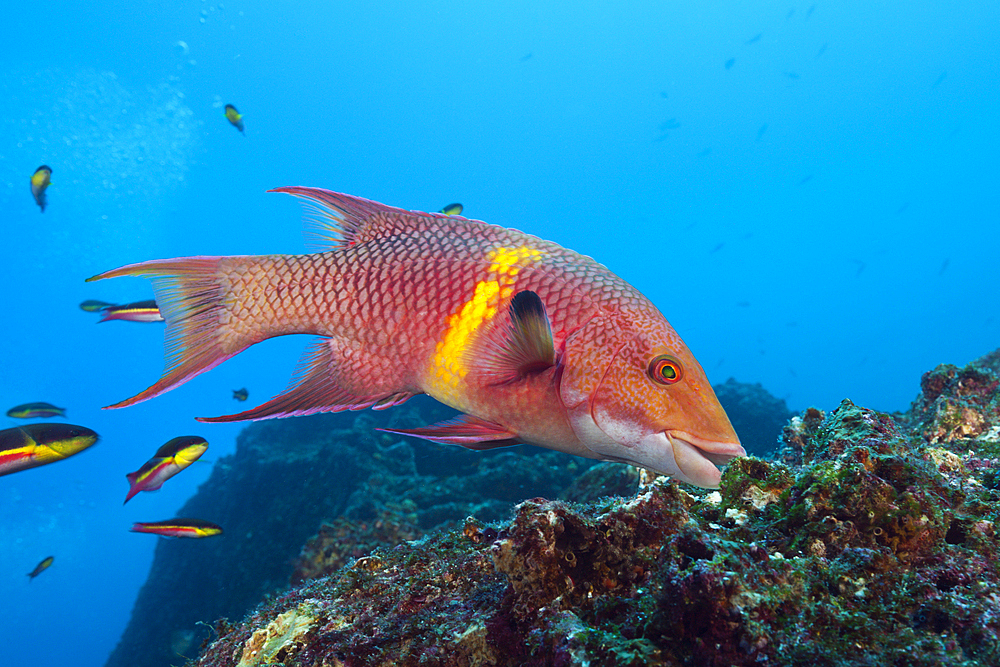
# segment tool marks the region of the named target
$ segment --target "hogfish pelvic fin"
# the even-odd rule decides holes
[[[381,428],[376,430],[391,433],[415,437],[442,444],[459,445],[468,449],[480,451],[515,445],[521,443],[516,434],[495,423],[469,415],[461,415],[455,418],[439,422],[427,427],[408,429],[395,429]]]

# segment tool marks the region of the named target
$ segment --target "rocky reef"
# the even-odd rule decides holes
[[[514,506],[528,498],[542,497],[587,505],[556,504],[559,512],[582,511],[603,496],[635,497],[641,477],[636,469],[618,464],[604,464],[527,446],[481,453],[404,439],[373,430],[378,426],[407,428],[444,419],[454,414],[433,401],[419,397],[384,413],[369,411],[262,422],[250,425],[238,437],[236,453],[217,462],[209,479],[177,514],[210,518],[224,526],[225,535],[209,540],[160,541],[148,580],[139,595],[128,628],[107,663],[108,667],[179,665],[199,652],[199,645],[215,636],[207,624],[220,618],[241,619],[263,601],[271,605],[291,584],[308,588],[315,581],[332,581],[348,572],[365,573],[373,583],[381,573],[373,564],[409,548],[414,562],[426,562],[426,578],[450,577],[455,586],[471,581],[481,582],[489,592],[450,591],[444,600],[462,599],[483,618],[491,603],[503,600],[508,580],[493,564],[492,548],[501,528],[524,514],[530,502],[515,513]],[[730,381],[716,388],[742,439],[755,451],[775,450],[790,412],[759,386]],[[308,615],[285,615],[278,625],[299,637]],[[381,612],[360,610],[372,600],[357,595],[358,612],[382,623]],[[615,576],[632,585],[646,575],[636,572]],[[507,631],[512,637],[529,622],[524,619]],[[467,643],[486,639],[485,629],[466,639]],[[429,607],[421,622],[436,625]],[[623,541],[617,549],[631,548]],[[540,507],[548,501],[531,501]]]
[[[786,422],[774,459],[744,458],[727,466],[720,491],[706,492],[644,475],[622,474],[621,466],[597,465],[580,474],[570,493],[576,502],[535,498],[518,503],[511,519],[486,520],[474,514],[454,529],[426,531],[416,540],[421,511],[403,504],[386,516],[405,516],[407,522],[387,532],[369,525],[368,543],[404,539],[400,544],[344,554],[317,579],[301,570],[302,583],[264,602],[237,624],[219,620],[197,666],[524,665],[1000,665],[1000,572],[995,524],[1000,506],[1000,353],[963,367],[941,366],[923,376],[920,395],[906,414],[888,415],[845,402],[829,413],[812,408]],[[345,525],[332,524],[312,544],[356,542]],[[601,484],[622,491],[637,483],[639,491],[601,499]]]

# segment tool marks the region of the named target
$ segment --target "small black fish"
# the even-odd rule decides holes
[[[233,390],[233,398],[242,402],[247,400],[248,396],[248,391],[245,387],[237,390]]]

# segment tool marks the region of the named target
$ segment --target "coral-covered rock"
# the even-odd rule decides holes
[[[595,462],[529,446],[482,452],[406,439],[373,430],[378,427],[410,428],[446,419],[454,413],[428,399],[420,397],[385,412],[355,412],[253,423],[240,434],[235,455],[218,460],[210,478],[180,512],[218,522],[226,529],[223,538],[198,542],[160,541],[148,581],[140,593],[128,627],[107,667],[132,666],[136,655],[143,655],[143,667],[167,667],[196,652],[198,644],[209,634],[204,624],[223,617],[242,618],[261,600],[277,595],[291,581],[308,588],[309,580],[338,575],[375,552],[391,560],[400,544],[418,554],[423,543],[433,545],[442,526],[462,531],[481,525],[482,530],[444,544],[468,544],[487,551],[488,574],[464,626],[453,626],[471,663],[504,650],[497,633],[526,631],[531,621],[483,620],[490,601],[502,599],[508,580],[495,569],[490,548],[518,502],[540,496],[591,504],[586,512],[577,512],[572,505],[557,505],[565,521],[564,537],[581,545],[578,568],[569,572],[583,585],[594,585],[604,601],[631,590],[644,568],[618,571],[614,560],[632,546],[648,555],[653,550],[641,531],[616,533],[604,545],[584,548],[583,538],[601,526],[593,523],[598,499],[610,496],[633,497],[641,486],[646,494],[649,477],[623,464]],[[560,655],[583,657],[595,646],[607,645],[618,660],[646,661],[659,652],[637,634],[632,643],[611,642],[590,630],[592,622],[576,610],[553,610],[550,641],[560,644]],[[323,625],[310,624],[285,644],[283,627],[297,627],[306,612],[279,621],[274,615],[253,630],[260,646],[245,655],[263,665],[281,662],[285,653],[305,651]],[[737,397],[726,407],[734,424],[752,423],[767,406],[784,405],[756,386],[728,382],[719,394]],[[462,567],[443,547],[438,557],[444,570]],[[763,441],[773,443],[780,430],[780,419]],[[400,621],[378,632],[393,633],[407,626]],[[366,603],[365,590],[355,593],[359,610]],[[452,592],[452,600],[462,601],[469,590]],[[516,515],[527,522],[524,508]]]
[[[774,397],[759,384],[740,383],[731,378],[724,382],[713,387],[744,447],[748,454],[759,456],[770,455],[776,448],[784,425],[792,415],[784,400]]]
[[[198,661],[204,667],[235,666],[248,655],[289,667],[331,665],[499,665],[1000,665],[1000,571],[996,523],[1000,518],[1000,476],[995,451],[997,384],[994,370],[979,364],[973,368],[934,370],[910,413],[894,417],[845,402],[827,414],[813,408],[792,419],[783,431],[781,456],[773,461],[751,457],[729,464],[719,491],[707,492],[660,479],[640,481],[638,494],[572,503],[537,498],[519,503],[512,519],[488,522],[470,518],[460,529],[431,531],[421,540],[380,548],[324,578],[316,579],[265,603],[239,624],[223,624]],[[982,417],[982,428],[956,430],[941,401],[973,410]],[[599,465],[580,477],[616,480]]]
[[[921,380],[921,394],[914,402],[905,418],[914,432],[930,443],[946,445],[953,450],[987,448],[992,455],[997,453],[997,442],[1000,438],[1000,395],[997,390],[1000,385],[1000,375],[993,369],[995,352],[962,368],[944,364],[924,374]]]

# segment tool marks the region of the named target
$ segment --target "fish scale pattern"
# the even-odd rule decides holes
[[[376,239],[338,250],[306,255],[244,258],[230,270],[229,282],[238,298],[231,320],[245,324],[245,331],[254,328],[266,337],[288,333],[311,333],[348,340],[372,349],[373,356],[392,360],[393,368],[420,371],[448,327],[449,318],[457,314],[475,296],[476,286],[497,279],[496,271],[490,272],[490,254],[501,248],[526,248],[538,252],[538,257],[517,259],[512,265],[518,273],[507,278],[513,291],[534,290],[546,304],[555,336],[566,336],[597,310],[612,311],[617,309],[652,310],[652,306],[635,290],[594,261],[532,236],[479,223],[439,220],[442,229]],[[495,293],[488,305],[496,312],[513,292]]]
[[[666,323],[653,305],[633,287],[591,258],[522,232],[459,217],[407,211],[332,192],[301,188],[280,189],[304,198],[313,206],[321,228],[319,235],[334,249],[312,254],[185,258],[147,262],[107,272],[96,278],[130,275],[150,275],[167,322],[167,367],[160,381],[116,408],[156,396],[268,337],[297,333],[314,334],[324,338],[309,349],[287,393],[231,419],[252,419],[364,407],[385,402],[397,402],[422,391],[460,410],[470,407],[468,377],[479,335],[503,319],[514,293],[533,290],[545,305],[557,352],[574,336],[578,355],[593,348],[594,364],[622,334],[621,324],[635,319]],[[596,315],[607,319],[606,327],[586,327]],[[588,373],[588,359],[577,359],[582,367],[571,373]]]

